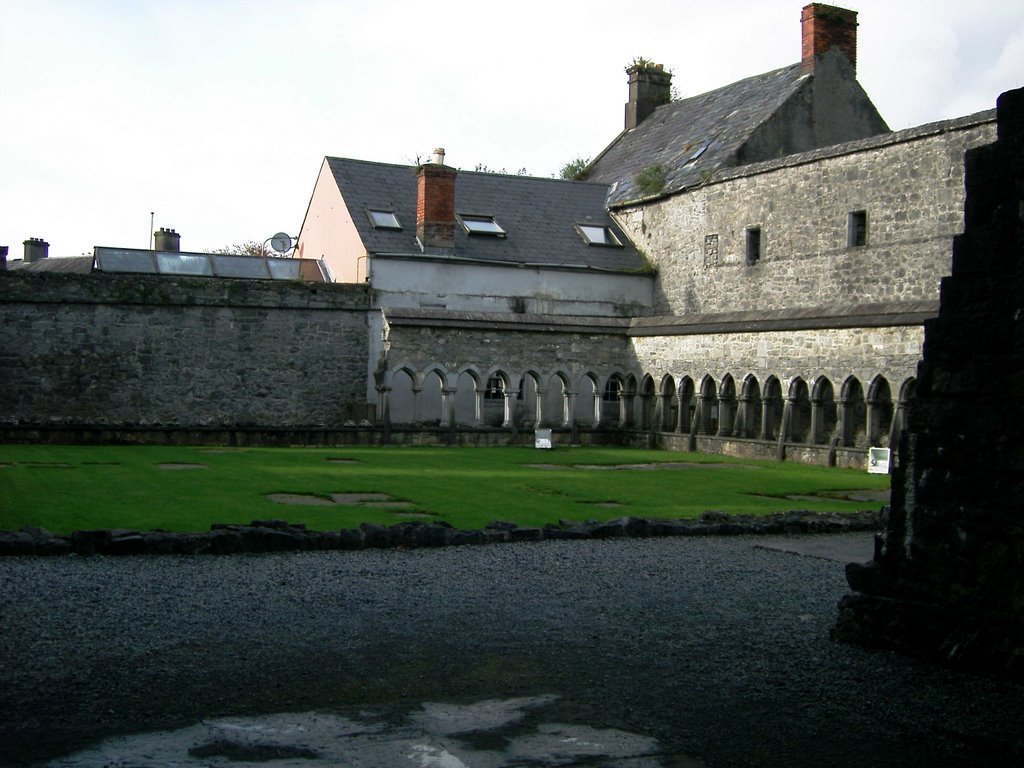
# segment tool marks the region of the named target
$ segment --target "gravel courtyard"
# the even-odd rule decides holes
[[[970,766],[1024,764],[1024,691],[1017,685],[950,672],[892,654],[832,644],[827,638],[838,598],[846,591],[842,562],[828,558],[829,544],[869,546],[863,534],[809,539],[802,555],[779,550],[780,539],[744,537],[547,542],[421,550],[178,557],[7,558],[0,561],[0,764],[47,762],[60,766],[182,764],[493,766],[531,765],[678,766]]]

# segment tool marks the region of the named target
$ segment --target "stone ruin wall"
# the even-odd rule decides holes
[[[331,285],[133,275],[71,275],[0,273],[0,365],[4,386],[0,422],[3,428],[198,428],[339,426],[352,416],[353,406],[365,400],[368,294],[363,286]]]
[[[844,641],[914,650],[950,663],[1024,679],[1024,526],[1021,503],[1024,498],[1024,163],[1024,88],[1002,94],[997,102],[999,141],[967,153],[965,232],[954,242],[951,275],[943,280],[939,316],[926,324],[924,356],[919,369],[918,395],[911,405],[893,483],[891,515],[870,564],[849,564],[846,574],[853,593],[843,598],[834,637]]]
[[[616,219],[659,269],[654,314],[714,313],[748,309],[781,309],[841,302],[876,303],[937,299],[940,276],[949,273],[951,238],[962,230],[963,195],[963,153],[967,148],[993,141],[995,130],[991,112],[976,115],[723,172],[705,186],[639,207],[620,209]],[[867,246],[847,248],[848,214],[866,210],[868,222]],[[761,226],[762,254],[756,265],[746,266],[746,228]]]

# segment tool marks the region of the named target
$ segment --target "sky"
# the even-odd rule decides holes
[[[520,0],[516,2],[325,0],[0,0],[0,245],[10,245],[10,259],[21,258],[23,241],[34,236],[49,241],[51,257],[91,254],[94,246],[149,248],[151,226],[176,229],[185,251],[205,251],[285,233],[298,235],[324,155],[411,165],[429,159],[435,147],[445,147],[447,165],[553,177],[567,161],[597,155],[622,130],[627,88],[624,67],[640,56],[672,70],[674,93],[683,98],[799,61],[801,0],[643,0]],[[1024,85],[1024,0],[852,0],[841,5],[858,11],[858,79],[891,129],[900,129],[994,108],[998,93]]]

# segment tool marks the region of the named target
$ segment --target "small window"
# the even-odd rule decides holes
[[[848,247],[858,247],[867,245],[867,216],[866,211],[856,211],[848,214]]]
[[[499,376],[493,376],[488,379],[484,395],[484,399],[489,400],[502,400],[505,396],[505,383]]]
[[[459,218],[468,234],[475,234],[488,235],[502,237],[506,236],[506,231],[495,221],[493,216],[459,214]]]
[[[402,228],[398,220],[396,215],[393,211],[382,209],[368,209],[367,213],[374,227],[380,229],[392,229],[401,230]]]
[[[756,264],[759,260],[761,256],[761,227],[751,227],[746,230],[746,262],[747,266]]]
[[[622,383],[616,379],[611,379],[607,381],[602,397],[603,402],[618,402],[620,398],[620,394],[622,390]]]
[[[576,224],[577,230],[587,244],[591,245],[621,247],[621,243],[616,237],[609,227],[601,225],[596,225]]]

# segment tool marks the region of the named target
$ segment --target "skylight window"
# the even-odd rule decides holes
[[[380,229],[393,229],[398,230],[402,229],[401,225],[397,218],[397,215],[392,210],[378,209],[368,209],[367,213],[374,227]]]
[[[459,214],[459,217],[467,233],[503,237],[506,235],[506,231],[495,221],[493,216]]]
[[[621,247],[621,243],[608,226],[577,224],[576,228],[585,241],[590,245]]]

